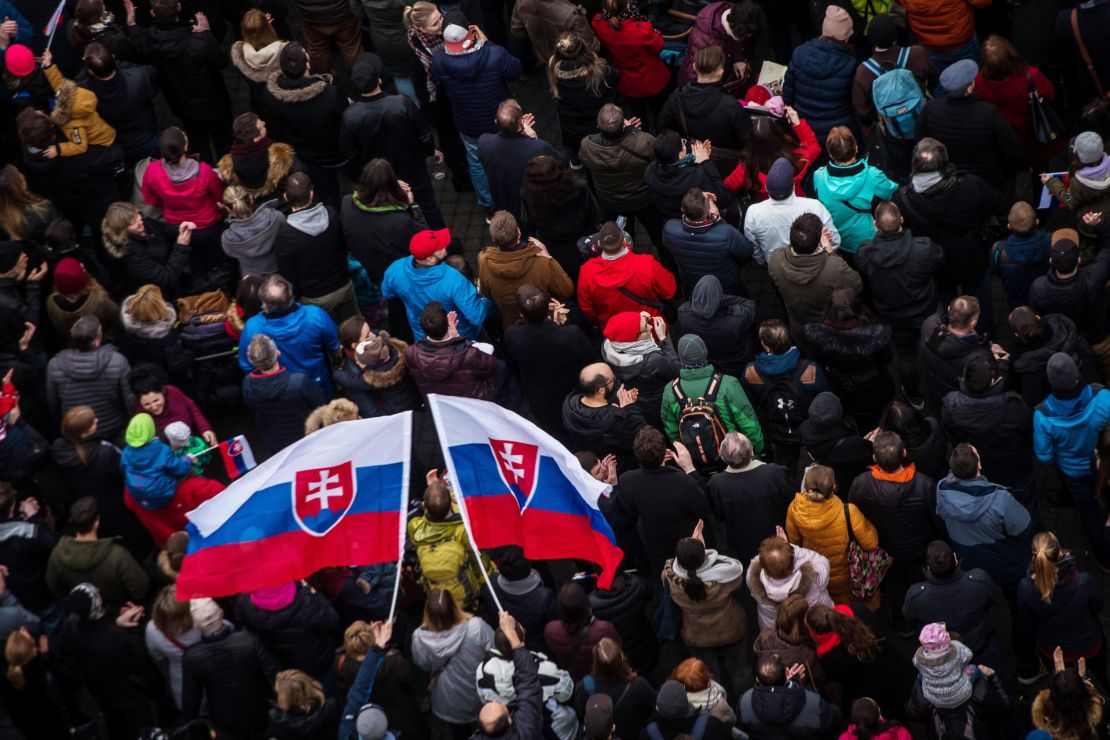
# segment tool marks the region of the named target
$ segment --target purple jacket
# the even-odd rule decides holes
[[[731,2],[714,2],[702,8],[697,14],[692,31],[688,39],[688,47],[678,74],[677,88],[696,79],[696,73],[694,69],[694,58],[699,50],[714,45],[720,46],[725,54],[725,82],[732,78],[731,66],[737,61],[746,61],[743,45],[740,40],[734,40],[725,28],[722,19],[724,13],[733,6]]]

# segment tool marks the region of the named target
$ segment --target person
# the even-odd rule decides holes
[[[1039,461],[1055,465],[1059,470],[1066,490],[1070,492],[1077,508],[1090,548],[1089,555],[1099,564],[1110,563],[1110,546],[1103,532],[1105,521],[1093,490],[1093,469],[1090,453],[1100,432],[1110,420],[1110,391],[1083,382],[1074,358],[1059,351],[1049,358],[1045,371],[1052,393],[1034,410],[1033,421],[1034,453]]]
[[[519,644],[525,637],[524,627],[513,623],[516,640],[511,643],[502,629],[494,635],[494,646],[478,667],[475,682],[479,697],[485,703],[479,723],[482,733],[479,737],[522,736],[511,733],[521,731],[511,721],[507,732],[499,732],[497,725],[504,724],[503,720],[491,720],[489,716],[503,710],[518,712],[531,697],[518,695],[516,690],[519,685],[516,668],[513,664],[514,644]],[[566,671],[559,668],[542,653],[528,650],[540,690],[538,701],[542,703],[542,732],[546,735],[569,740],[578,736],[579,725],[573,709],[567,705],[575,686]],[[509,628],[509,622],[505,619],[504,628]]]
[[[267,115],[268,111],[264,107],[266,99],[264,91],[269,79],[280,72],[280,54],[287,41],[282,40],[267,14],[258,8],[250,8],[244,13],[240,22],[241,39],[232,43],[229,54],[231,64],[247,83],[249,97],[249,109],[261,115]]]
[[[43,633],[36,639],[25,626],[10,633],[5,641],[4,653],[8,666],[5,679],[0,685],[10,712],[8,723],[27,735],[62,738],[71,731],[60,701],[51,695],[51,688],[58,679],[58,672],[52,662],[50,651],[50,639]]]
[[[85,496],[74,502],[69,508],[69,518],[75,534],[71,536],[62,536],[52,551],[46,567],[46,585],[59,600],[80,584],[89,583],[96,587],[105,601],[114,606],[122,606],[131,602],[142,603],[145,599],[150,587],[149,576],[127,550],[110,538],[99,538],[99,517],[95,497]]]
[[[549,86],[557,102],[556,110],[563,144],[569,153],[571,169],[581,169],[579,150],[584,139],[598,131],[597,123],[599,112],[604,105],[614,103],[621,73],[596,53],[597,42],[587,24],[585,33],[568,31],[558,36],[547,69]]]
[[[434,393],[493,401],[499,392],[498,375],[504,373],[499,368],[499,360],[478,344],[459,335],[456,323],[437,301],[430,301],[424,308],[421,319],[422,338],[405,350],[406,367],[423,396]]]
[[[540,652],[544,649],[543,628],[548,622],[556,618],[555,594],[542,580],[530,561],[524,558],[522,549],[514,544],[506,547],[500,557],[496,559],[497,571],[491,578],[492,591],[504,610],[511,614],[525,632],[524,641],[530,652]],[[486,606],[486,617],[488,622],[493,605],[487,591]]]
[[[765,201],[768,197],[766,180],[772,166],[780,158],[787,159],[793,167],[794,193],[800,197],[805,195],[803,184],[810,172],[810,165],[817,161],[821,154],[821,145],[807,122],[800,117],[794,108],[781,104],[781,97],[768,100],[768,112],[780,112],[782,117],[775,115],[756,115],[751,120],[750,131],[735,169],[724,178],[725,185],[731,190],[738,193],[746,191],[755,202]]]
[[[765,463],[757,458],[751,440],[740,432],[730,431],[722,439],[719,454],[726,467],[722,472],[713,475],[708,482],[709,503],[716,519],[723,524],[729,549],[741,563],[748,562],[758,555],[761,540],[774,535],[776,528],[785,524],[786,511],[792,497],[792,475],[784,466],[772,463]]]
[[[1039,692],[1034,699],[1031,718],[1034,727],[1042,733],[1041,737],[1055,735],[1077,737],[1088,737],[1097,736],[1105,701],[1081,665],[1078,670],[1065,668],[1062,660],[1056,662],[1055,670],[1049,681],[1048,687]]]
[[[335,736],[338,730],[340,708],[338,697],[326,697],[320,683],[302,671],[286,669],[278,673],[275,680],[274,689],[276,697],[275,705],[270,709],[267,732],[271,737],[297,739],[312,736]]]
[[[627,389],[623,384],[617,387],[614,370],[602,361],[585,366],[580,372],[576,390],[564,398],[561,414],[562,424],[571,442],[571,449],[590,450],[601,458],[608,454],[616,454],[622,461],[622,468],[626,470],[636,435],[646,424],[643,414],[635,404],[638,394],[637,389]],[[615,387],[615,404],[609,401]]]
[[[351,627],[359,626],[364,630],[361,637],[363,656],[348,691],[345,705],[342,709],[337,737],[341,740],[361,740],[372,737],[378,740],[395,740],[395,736],[389,733],[389,719],[383,707],[372,700],[380,690],[376,685],[379,672],[386,673],[388,655],[386,651],[392,638],[393,621],[371,623],[357,622]]]
[[[678,267],[683,293],[689,297],[701,277],[712,274],[720,280],[722,289],[726,295],[747,296],[748,291],[741,278],[741,270],[752,258],[752,245],[733,225],[722,222],[715,195],[695,187],[690,189],[682,199],[682,218],[668,220],[663,229],[663,244]]]
[[[923,389],[926,406],[931,410],[939,409],[946,394],[957,389],[965,367],[972,359],[981,358],[989,363],[998,378],[1007,378],[1009,374],[1008,354],[998,345],[991,342],[987,334],[977,331],[982,314],[979,300],[970,295],[961,295],[948,304],[947,312],[934,314],[921,325],[919,355],[924,378]]]
[[[866,156],[859,157],[857,140],[851,129],[842,125],[831,128],[825,143],[830,163],[814,172],[814,188],[816,197],[828,208],[841,239],[840,253],[849,255],[852,264],[860,246],[874,239],[876,234],[875,220],[870,214],[874,200],[887,201],[899,186],[887,177],[880,169],[869,164]]]
[[[611,623],[621,637],[619,650],[627,657],[627,663],[637,671],[650,672],[657,665],[659,654],[658,640],[644,610],[651,598],[651,591],[645,581],[634,573],[621,573],[614,577],[613,583],[608,589],[595,588],[589,595],[590,608],[596,617]],[[595,668],[598,654],[595,646]]]
[[[1035,406],[1045,399],[1049,391],[1046,375],[1047,362],[1051,356],[1059,352],[1069,355],[1076,363],[1082,377],[1088,380],[1097,380],[1088,346],[1072,320],[1060,314],[1049,314],[1043,317],[1037,315],[1025,305],[1010,312],[1009,323],[1015,338],[1014,350],[1011,360],[1012,376],[1019,391],[1028,404]]]
[[[354,317],[344,322],[339,328],[340,349],[333,370],[333,379],[340,393],[356,404],[358,416],[362,418],[372,418],[414,409],[419,406],[419,399],[415,385],[410,375],[404,353],[409,345],[392,337],[385,330],[373,332],[363,317]]]
[[[98,319],[92,315],[83,317],[74,323],[70,336],[72,348],[61,351],[48,361],[46,369],[46,400],[51,413],[57,418],[75,406],[87,405],[93,408],[99,421],[100,432],[107,440],[117,441],[121,439],[125,423],[135,402],[126,380],[130,369],[129,363],[111,344],[103,344],[103,330]]]
[[[723,50],[725,57],[726,83],[746,80],[749,73],[749,58],[753,51],[755,38],[762,29],[761,9],[755,3],[722,1],[703,6],[697,13],[677,78],[677,83],[680,87],[696,78],[695,59],[701,48],[717,45]]]
[[[279,229],[287,220],[282,212],[268,203],[257,203],[254,197],[241,185],[231,185],[224,190],[223,203],[227,216],[227,227],[220,236],[221,246],[225,254],[237,261],[240,275],[263,278],[278,271],[278,262],[275,245]]]
[[[0,230],[11,240],[23,240],[40,244],[44,242],[46,230],[51,223],[60,217],[58,209],[51,201],[36,194],[29,190],[27,180],[14,164],[7,164],[0,168]]]
[[[639,740],[650,740],[657,737],[662,737],[666,740],[676,740],[686,734],[692,737],[699,737],[705,740],[722,740],[729,736],[729,729],[720,719],[707,713],[700,713],[692,705],[687,696],[685,687],[679,681],[671,679],[664,682],[656,695],[655,710],[651,720],[639,735]]]
[[[851,106],[851,92],[857,64],[853,51],[848,44],[853,32],[853,23],[848,11],[839,6],[830,4],[826,8],[822,22],[820,37],[802,42],[792,53],[782,87],[782,97],[785,103],[795,108],[799,116],[804,117],[812,128],[818,141],[825,141],[835,126],[855,126]]]
[[[408,322],[417,341],[425,338],[420,319],[424,309],[430,301],[436,301],[448,312],[457,312],[457,327],[460,336],[472,340],[476,339],[493,305],[491,300],[480,295],[473,284],[459,272],[444,262],[451,237],[449,229],[421,231],[413,235],[409,242],[410,257],[395,260],[386,271],[381,286],[382,295],[388,299],[395,298],[403,301]]]
[[[440,588],[429,591],[424,611],[423,624],[413,633],[412,652],[413,663],[428,673],[438,672],[438,678],[431,690],[431,713],[451,727],[468,727],[481,717],[482,704],[474,688],[474,678],[486,652],[493,646],[494,631],[479,617],[470,615],[462,611],[449,591]]]
[[[190,247],[195,224],[186,221],[174,226],[144,217],[137,207],[128,202],[116,202],[110,206],[104,216],[101,226],[105,249],[110,256],[122,260],[127,277],[125,287],[131,290],[148,283],[156,284],[168,298],[174,299],[182,292],[184,271],[190,260]]]
[[[327,400],[319,387],[306,374],[295,371],[279,362],[283,355],[272,338],[264,334],[254,334],[247,345],[247,360],[254,369],[242,380],[243,400],[261,430],[267,456],[274,454],[303,437],[305,421],[311,412]]]
[[[622,312],[611,317],[604,327],[605,340],[602,346],[602,358],[613,370],[616,380],[623,386],[637,389],[635,404],[648,424],[659,425],[662,408],[661,403],[667,386],[679,372],[679,359],[668,337],[664,320],[659,317],[652,317],[645,312]]]
[[[132,365],[152,365],[162,373],[168,375],[182,384],[188,383],[193,357],[192,352],[186,350],[174,328],[177,321],[177,312],[165,299],[157,284],[142,285],[134,294],[124,299],[120,309],[118,325],[114,329],[115,344]]]
[[[1031,205],[1023,201],[1018,201],[1011,207],[1007,221],[1008,236],[993,246],[990,253],[990,263],[1003,282],[1008,310],[1012,311],[1029,303],[1032,283],[1048,271],[1051,242],[1049,234],[1039,227],[1039,222]]]
[[[648,117],[648,110],[657,111],[671,82],[670,70],[659,55],[665,43],[662,33],[656,29],[639,4],[630,0],[607,0],[591,20],[591,26],[613,67],[621,73],[616,90],[629,101],[631,107],[640,111],[640,117]]]
[[[798,664],[789,665],[777,654],[761,656],[756,665],[754,686],[744,693],[737,706],[737,725],[752,738],[757,739],[795,735],[828,736],[841,724],[841,713],[838,707],[805,686],[806,669],[798,670]]]
[[[300,670],[318,680],[323,680],[331,670],[332,658],[340,639],[340,624],[338,615],[325,596],[297,582],[288,582],[239,594],[235,601],[235,622],[257,636],[263,646],[271,652],[283,667]]]
[[[579,306],[587,322],[594,326],[605,327],[612,316],[625,311],[647,312],[653,317],[662,315],[661,304],[674,296],[677,287],[674,275],[649,254],[639,254],[632,251],[630,239],[614,222],[607,222],[600,228],[598,240],[601,254],[586,261],[578,274],[577,293]]]
[[[721,372],[739,378],[743,378],[745,367],[755,356],[757,347],[753,335],[755,312],[755,302],[747,297],[725,294],[719,278],[714,273],[701,276],[688,295],[688,300],[678,306],[678,326],[675,331],[679,339],[687,334],[698,335],[706,345],[709,361]]]
[[[105,121],[116,130],[116,141],[122,149],[126,165],[131,168],[144,158],[152,156],[157,152],[159,130],[154,101],[158,90],[156,69],[146,64],[134,64],[136,56],[123,49],[131,44],[125,40],[115,45],[92,41],[85,46],[83,53],[84,70],[76,76],[75,81],[96,95],[98,111]]]
[[[828,239],[833,249],[840,245],[840,236],[826,207],[819,200],[795,196],[794,169],[789,159],[781,157],[774,161],[767,173],[766,184],[769,199],[751,205],[745,214],[744,225],[744,235],[753,243],[753,257],[759,265],[768,265],[774,253],[791,244],[791,232],[798,218],[806,214],[813,214],[820,223],[819,232],[828,232]]]
[[[545,245],[535,238],[523,238],[516,219],[507,211],[497,211],[491,219],[489,229],[494,245],[479,252],[478,260],[478,276],[482,292],[494,300],[500,312],[504,328],[525,322],[517,305],[517,294],[523,285],[528,284],[550,295],[553,300],[564,301],[574,293],[574,283],[558,263],[549,253]]]
[[[598,45],[588,18],[582,8],[567,1],[548,4],[525,1],[516,4],[512,7],[510,32],[515,37],[529,39],[536,56],[544,66],[555,56],[563,36],[575,35],[586,49],[596,49]]]
[[[260,203],[281,195],[288,175],[304,169],[304,165],[297,159],[293,148],[289,144],[273,141],[269,136],[265,121],[252,111],[237,116],[232,125],[233,136],[230,151],[219,159],[216,170],[226,185],[238,185],[247,189],[248,193]]]
[[[52,283],[53,290],[46,298],[46,312],[58,336],[68,336],[74,323],[84,315],[94,315],[104,326],[112,326],[120,309],[102,285],[90,275],[80,260],[73,257],[64,257],[55,265]]]
[[[469,536],[459,513],[453,510],[450,495],[443,483],[433,479],[423,493],[423,515],[414,517],[407,523],[407,534],[421,564],[421,585],[427,590],[447,590],[454,602],[465,607],[477,605],[479,596],[480,565],[470,547]]]
[[[603,728],[607,733],[591,733],[595,736],[608,740],[610,736],[636,738],[647,724],[654,710],[656,693],[648,681],[631,668],[618,641],[607,637],[598,641],[593,650],[593,665],[591,671],[576,684],[574,698],[576,712],[582,719],[587,735],[591,734],[590,707],[608,698],[610,707],[609,725]]]
[[[187,648],[201,642],[201,634],[192,621],[189,601],[176,599],[176,585],[170,584],[161,589],[155,597],[151,610],[151,619],[144,628],[144,638],[147,650],[155,664],[169,676],[170,690],[175,706],[180,710],[182,705],[182,656]]]
[[[162,434],[171,423],[182,422],[191,430],[196,432],[209,447],[217,444],[217,438],[212,425],[194,401],[179,388],[169,383],[165,373],[155,366],[147,364],[138,366],[128,375],[128,384],[136,400],[134,411],[147,413],[152,417],[157,434]]]
[[[122,167],[122,150],[116,145],[116,131],[97,112],[98,101],[95,94],[63,76],[53,61],[52,52],[45,50],[42,60],[42,70],[55,93],[56,104],[51,114],[51,119],[63,134],[54,150],[57,156],[63,157],[78,156],[95,147],[107,150],[113,159],[118,159]]]
[[[580,681],[589,671],[595,646],[602,640],[608,638],[620,645],[620,637],[613,625],[604,620],[597,619],[592,613],[587,595],[580,585],[572,581],[564,584],[558,594],[558,618],[548,622],[542,631],[547,653],[559,668],[566,670],[574,681]]]
[[[652,147],[654,161],[649,163],[644,172],[644,178],[652,203],[665,219],[682,218],[681,202],[690,189],[696,187],[715,196],[717,207],[725,220],[734,224],[739,223],[739,206],[731,191],[724,184],[720,174],[710,160],[712,148],[709,142],[683,139],[674,131],[666,131],[657,135]]]
[[[726,690],[713,676],[705,662],[695,657],[684,660],[675,667],[668,679],[680,682],[686,690],[688,700],[698,713],[706,713],[719,719],[728,727],[735,725],[736,719],[735,713],[729,704]]]
[[[943,73],[948,66],[960,60],[973,60],[979,56],[979,41],[976,35],[974,10],[988,6],[986,0],[911,0],[906,7],[906,18],[911,31],[925,49],[937,74]]]
[[[1077,227],[1085,243],[1097,241],[1098,228],[1082,217],[1088,214],[1100,214],[1104,218],[1110,210],[1110,181],[1107,177],[1108,160],[1103,139],[1097,132],[1083,131],[1073,141],[1071,147],[1071,163],[1068,171],[1069,179],[1066,188],[1059,178],[1047,175],[1041,175],[1041,181],[1053,196],[1067,207],[1079,214]]]
[[[554,258],[572,279],[577,279],[583,260],[583,254],[578,245],[583,238],[596,234],[605,217],[596,199],[585,184],[574,179],[569,169],[557,157],[542,155],[531,158],[525,165],[520,193],[527,228],[543,241]]]
[[[311,70],[320,73],[331,69],[332,41],[337,46],[345,69],[349,71],[354,65],[361,50],[361,24],[354,14],[353,7],[349,3],[313,0],[294,0],[293,4],[300,19],[311,64]]]
[[[45,573],[52,552],[59,538],[47,524],[46,516],[48,512],[33,496],[17,502],[15,487],[10,482],[0,486],[0,555],[9,567],[6,586],[25,608],[39,613],[54,605],[55,600],[46,584]]]
[[[549,676],[541,675],[544,665],[524,646],[520,627],[508,612],[502,611],[499,616],[500,629],[499,634],[504,636],[505,647],[510,651],[512,660],[511,701],[507,702],[492,698],[483,705],[478,716],[479,732],[472,737],[481,738],[505,738],[516,740],[540,736],[548,723],[545,710],[545,696],[549,692],[541,688],[541,679],[549,681]],[[480,679],[478,685],[480,693],[483,685]],[[577,724],[572,715],[571,720]]]

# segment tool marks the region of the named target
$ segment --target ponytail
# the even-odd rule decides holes
[[[705,547],[699,540],[692,538],[684,538],[677,543],[675,562],[686,571],[683,587],[685,594],[693,601],[697,602],[704,601],[707,597],[706,585],[697,574],[697,570],[705,564]]]
[[[433,13],[438,11],[438,7],[433,3],[420,0],[404,8],[402,16],[403,25],[407,29],[417,28],[421,30]]]
[[[1051,603],[1052,596],[1059,579],[1059,570],[1058,563],[1060,555],[1060,545],[1056,536],[1051,532],[1046,531],[1037,534],[1033,539],[1032,545],[1033,555],[1033,580],[1041,596],[1042,601],[1047,604]]]
[[[611,27],[615,31],[619,31],[621,27],[622,21],[620,14],[624,8],[624,3],[620,0],[604,0],[604,7],[605,11],[609,16],[608,21]]]

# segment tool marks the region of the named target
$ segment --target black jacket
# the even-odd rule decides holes
[[[994,633],[994,627],[988,615],[998,599],[995,584],[986,572],[978,568],[967,571],[957,567],[956,571],[943,579],[930,572],[926,572],[924,581],[914,584],[907,592],[902,610],[906,619],[922,625],[937,622],[944,622],[950,632],[960,634],[960,640],[977,655],[986,647]]]
[[[666,560],[674,557],[676,544],[679,540],[690,536],[699,520],[710,520],[711,511],[706,493],[696,472],[688,474],[671,465],[655,468],[642,468],[623,473],[619,478],[620,494],[618,503],[628,516],[640,521],[645,549],[649,563],[647,572],[652,574],[661,573]]]
[[[333,697],[325,700],[322,706],[313,702],[310,711],[305,711],[299,707],[293,707],[287,712],[275,705],[271,707],[266,731],[267,737],[276,740],[310,740],[314,738],[331,738],[337,736],[342,707],[338,698]]]
[[[354,19],[348,0],[293,0],[299,18],[305,24],[325,26],[336,25]]]
[[[622,650],[635,671],[641,674],[649,674],[657,663],[659,648],[656,636],[646,615],[646,608],[652,596],[652,592],[640,577],[631,573],[624,573],[620,578],[620,583],[614,582],[612,589],[596,589],[588,595],[591,609],[596,618],[610,622],[621,637]]]
[[[944,262],[944,252],[938,244],[927,237],[916,237],[907,229],[893,236],[876,235],[873,240],[863,242],[855,256],[855,266],[865,279],[875,311],[882,320],[896,328],[917,328],[924,319],[936,312],[938,304],[936,277]]]
[[[580,720],[584,717],[586,705],[590,695],[597,694],[604,694],[610,697],[614,705],[613,718],[616,729],[614,737],[635,740],[640,737],[640,732],[651,719],[655,709],[656,691],[646,679],[638,675],[628,683],[611,683],[595,680],[593,694],[586,690],[585,679],[578,682],[575,688],[574,699],[575,710]]]
[[[715,516],[724,526],[730,554],[746,565],[758,554],[760,542],[765,538],[775,536],[775,526],[785,526],[786,512],[796,490],[793,472],[779,464],[764,464],[756,461],[748,468],[739,472],[722,472],[711,476],[708,486],[709,502]]]
[[[737,706],[737,725],[745,731],[752,740],[779,740],[783,738],[833,738],[840,725],[841,713],[836,705],[824,700],[815,692],[808,689],[803,685],[791,682],[785,686],[770,686],[756,685],[741,697]]]
[[[755,333],[755,302],[748,298],[721,294],[715,306],[707,293],[703,295],[699,282],[690,295],[690,299],[680,305],[677,311],[678,323],[676,334],[679,339],[686,334],[694,334],[701,338],[706,345],[709,362],[722,373],[742,379],[747,364],[753,360],[758,349]]]
[[[907,704],[907,716],[911,719],[921,721],[931,728],[942,727],[940,738],[960,737],[970,740],[987,740],[1007,737],[1005,731],[1007,715],[1011,712],[1013,702],[1003,686],[1000,676],[996,673],[989,676],[979,674],[973,684],[972,695],[968,701],[954,708],[943,709],[932,706],[924,697],[921,681],[914,682],[912,693]]]
[[[192,120],[220,121],[225,118],[230,120],[230,99],[221,72],[228,62],[228,57],[223,52],[217,39],[211,31],[195,33],[189,23],[180,22],[171,24],[156,24],[132,35],[132,41],[143,60],[157,68],[162,89],[172,109],[180,114],[185,114]]]
[[[1061,278],[1052,270],[1033,281],[1029,294],[1029,306],[1040,315],[1057,313],[1069,317],[1084,334],[1091,345],[1096,344],[1110,335],[1110,312],[1107,312],[1104,286],[1110,277],[1110,249],[1102,248],[1091,265],[1082,266],[1077,274],[1068,278]]]
[[[333,652],[342,639],[338,615],[324,596],[303,586],[297,586],[297,592],[291,604],[276,611],[265,610],[252,603],[250,594],[240,594],[236,601],[235,610],[237,623],[254,633],[285,668],[297,668],[322,681],[331,667]]]
[[[24,321],[40,326],[41,308],[42,304],[40,282],[23,281],[12,278],[0,278],[0,313],[5,317],[0,326],[0,344],[14,350],[26,329]]]
[[[1032,481],[1034,470],[1032,438],[1033,411],[1017,392],[1005,392],[1003,383],[997,383],[985,394],[971,394],[961,383],[959,389],[948,393],[944,398],[941,410],[941,423],[951,444],[970,443],[978,450],[983,473],[987,478],[1013,490]]]
[[[24,521],[17,515],[13,518],[0,523],[0,561],[8,567],[7,587],[28,610],[41,611],[54,601],[45,584],[45,572],[48,559],[58,540],[57,535],[46,525],[41,512],[30,520]]]
[[[158,89],[156,68],[146,65],[134,65],[123,62],[117,62],[115,75],[110,80],[102,80],[84,72],[77,77],[78,84],[94,92],[97,97],[97,111],[116,131],[116,141],[122,148],[129,163],[157,153],[157,139],[161,129],[158,122],[154,101]]]
[[[990,339],[978,334],[959,336],[952,333],[947,327],[947,314],[936,314],[925,321],[921,326],[919,360],[923,377],[923,388],[927,407],[934,412],[938,410],[945,395],[957,389],[967,362],[974,357],[983,357],[994,366],[997,377],[1007,377],[1009,370],[1008,363],[996,361],[991,351]]]
[[[289,79],[280,74],[269,79],[262,93],[263,104],[267,112],[266,124],[271,138],[292,146],[298,158],[313,165],[332,166],[340,164],[346,159],[340,150],[339,141],[341,120],[347,105],[347,98],[332,81],[330,75],[309,75],[296,79]]]
[[[678,265],[683,294],[690,296],[697,282],[705,275],[714,275],[719,279],[724,295],[747,296],[748,292],[741,277],[741,270],[752,258],[753,248],[751,242],[733,226],[722,221],[692,224],[683,219],[671,219],[664,225],[663,243]]]
[[[142,285],[152,283],[159,286],[165,298],[172,302],[181,292],[183,272],[189,261],[190,246],[177,243],[178,227],[143,217],[145,233],[141,235],[129,234],[122,258],[126,270],[125,291],[129,294]]]
[[[817,463],[830,467],[834,470],[838,489],[842,491],[849,491],[853,480],[872,463],[872,444],[841,421],[832,422],[813,417],[812,413],[799,427],[799,439]]]
[[[1090,348],[1071,319],[1061,314],[1047,314],[1042,317],[1041,325],[1044,336],[1035,346],[1015,342],[1010,360],[1011,382],[1016,381],[1016,385],[1026,403],[1033,407],[1045,400],[1051,391],[1046,374],[1047,363],[1053,354],[1060,352],[1067,354],[1075,360],[1082,376],[1088,382],[1098,382],[1098,377],[1094,369]]]
[[[562,408],[562,422],[571,442],[569,449],[577,451],[589,450],[601,457],[614,452],[625,465],[631,462],[632,443],[635,435],[647,424],[640,410],[633,404],[622,408],[612,405],[596,408],[587,406],[581,402],[582,394],[574,391],[565,398]]]
[[[722,216],[731,223],[738,223],[739,209],[732,193],[724,184],[722,178],[713,164],[708,161],[702,163],[682,166],[651,161],[644,172],[644,179],[647,184],[651,202],[666,219],[681,218],[681,201],[690,189],[696,187],[716,195],[716,204]]]
[[[564,437],[562,411],[564,399],[576,387],[579,370],[598,359],[598,352],[579,327],[569,324],[558,327],[549,319],[540,324],[524,324],[511,326],[506,329],[504,343],[509,356],[514,360],[519,371],[522,391],[537,422],[544,430],[560,438]]]
[[[408,373],[403,343],[393,339],[389,359],[377,365],[363,369],[350,359],[345,358],[343,364],[333,371],[333,381],[344,397],[348,398],[358,405],[361,419],[389,415],[419,408],[421,401],[417,388]]]
[[[596,93],[590,90],[585,77],[575,75],[581,67],[576,61],[567,60],[559,63],[555,71],[558,91],[557,105],[558,121],[566,145],[577,158],[577,148],[582,139],[597,132],[597,116],[600,110],[605,104],[614,102],[621,72],[614,67],[606,66]]]
[[[48,463],[49,459],[47,440],[21,415],[16,423],[7,425],[7,434],[0,442],[0,477],[16,485],[17,490],[27,484],[32,483],[31,476]]]
[[[927,103],[917,119],[915,134],[918,138],[932,137],[944,144],[947,149],[950,162],[959,169],[978,176],[997,188],[1017,170],[1025,168],[1027,159],[1022,142],[1012,126],[995,105],[981,101],[977,93],[963,96],[948,95],[932,99]]]
[[[725,92],[718,83],[705,84],[694,81],[685,84],[670,95],[661,109],[657,126],[659,130],[673,130],[692,140],[710,140],[715,150],[719,148],[735,150],[737,156],[747,140],[751,126],[751,116],[735,97]]]
[[[264,443],[265,456],[273,454],[303,437],[306,419],[311,412],[326,402],[323,392],[308,376],[301,373],[292,373],[283,367],[280,372],[272,375],[263,375],[253,372],[243,379],[243,402],[250,411]]]
[[[638,408],[648,424],[661,427],[661,405],[665,390],[673,380],[679,377],[680,365],[670,337],[661,342],[661,351],[654,351],[646,353],[630,364],[620,365],[612,361],[612,343],[606,343],[603,347],[602,358],[608,362],[614,373],[616,389],[622,384],[629,389],[635,388],[640,392],[634,405]],[[621,357],[627,358],[630,356],[622,353]]]
[[[871,470],[861,474],[853,481],[847,501],[856,505],[864,516],[876,527],[880,544],[893,558],[923,558],[927,545],[944,530],[936,515],[936,487],[933,479],[921,472],[915,472],[904,481],[906,471],[900,474],[885,474],[875,465]]]
[[[581,238],[597,233],[606,218],[602,208],[590,189],[583,184],[578,184],[563,203],[549,213],[541,214],[524,206],[525,214],[525,228],[542,242],[566,274],[576,283],[584,259],[577,245]]]
[[[663,719],[657,716],[653,717],[648,724],[655,723],[664,740],[672,740],[691,733],[696,721],[696,714],[687,718],[676,720]],[[704,732],[701,736],[702,740],[725,740],[730,737],[730,728],[719,719],[710,715],[707,719]],[[639,733],[639,740],[652,740],[652,736],[646,728]]]
[[[341,207],[340,218],[343,234],[350,252],[355,256],[366,270],[369,277],[376,285],[380,285],[386,270],[395,260],[409,256],[408,246],[412,236],[428,227],[421,210],[416,206],[405,207],[399,206],[367,207],[354,201],[355,194],[344,196]]]
[[[398,178],[412,185],[424,182],[428,177],[425,159],[437,150],[430,126],[422,113],[408,97],[403,95],[391,95],[384,93],[372,96],[361,96],[343,112],[339,135],[339,149],[350,164],[351,172],[360,171],[372,158],[381,157],[390,162]]]
[[[523,581],[510,581],[499,574],[490,575],[493,589],[503,609],[509,612],[525,630],[525,646],[532,652],[544,652],[546,648],[544,637],[544,627],[548,622],[558,618],[554,592],[543,584],[538,575],[533,570],[529,577]],[[498,617],[495,607],[487,612],[487,621],[494,621]],[[492,599],[486,599],[487,604],[494,607]]]
[[[537,156],[545,155],[563,159],[549,143],[539,138],[533,139],[520,132],[505,134],[500,132],[480,135],[476,154],[486,172],[494,206],[497,210],[506,210],[513,214],[519,221],[523,222],[521,191],[524,173],[528,161]]]
[[[1073,557],[1068,555],[1058,562],[1058,580],[1051,596],[1051,603],[1045,603],[1031,575],[1018,583],[1014,629],[1015,633],[1015,645],[1026,647],[1018,654],[1021,675],[1035,675],[1037,667],[1037,652],[1046,657],[1059,645],[1066,655],[1086,654],[1102,645],[1103,633],[1099,616],[1103,611],[1104,601],[1101,587],[1093,574],[1080,572]]]
[[[812,348],[812,358],[821,363],[833,388],[842,401],[845,414],[870,418],[879,413],[894,396],[894,382],[888,366],[893,358],[891,347],[892,331],[888,325],[876,323],[840,329],[822,323],[808,323],[804,329],[805,339]]]
[[[341,289],[350,282],[347,261],[347,250],[340,221],[334,209],[321,203],[289,215],[279,228],[274,243],[274,251],[277,257],[278,272],[292,283],[297,296],[317,298]]]
[[[182,712],[186,721],[198,717],[203,700],[207,699],[208,717],[217,730],[251,736],[267,724],[271,690],[275,676],[282,666],[251,631],[233,631],[227,626],[223,632],[188,647],[182,655]]]

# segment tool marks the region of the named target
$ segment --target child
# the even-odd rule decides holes
[[[189,475],[195,463],[191,455],[177,456],[170,446],[158,439],[153,418],[148,413],[141,413],[134,416],[128,425],[125,435],[126,446],[121,455],[120,466],[123,471],[127,490],[139,505],[148,510],[158,510],[173,498],[179,481]]]
[[[1110,209],[1110,158],[1106,154],[1102,137],[1094,131],[1084,131],[1074,139],[1071,146],[1072,162],[1069,181],[1066,187],[1060,179],[1046,174],[1041,174],[1041,183],[1046,185],[1053,196],[1079,216],[1078,228],[1086,243],[1094,240],[1097,236],[1095,229],[1084,222],[1082,216],[1089,212],[1097,212],[1105,215]]]
[[[1040,227],[1033,208],[1028,202],[1018,201],[1011,207],[1008,218],[1008,228],[1011,233],[1005,240],[995,243],[990,254],[991,263],[1002,280],[1006,293],[1008,311],[1028,304],[1030,287],[1033,281],[1047,272],[1051,241],[1048,234]]]
[[[188,425],[181,421],[175,421],[165,427],[164,434],[172,450],[177,457],[188,456],[193,460],[192,471],[194,475],[203,475],[206,466],[211,456],[211,451],[206,451],[210,446],[201,438],[193,435]]]

